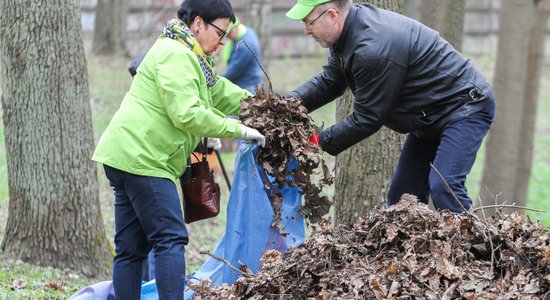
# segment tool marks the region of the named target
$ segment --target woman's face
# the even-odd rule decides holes
[[[196,24],[195,29],[195,35],[204,53],[209,56],[213,54],[220,46],[225,44],[227,34],[226,31],[229,24],[230,20],[229,18],[219,18],[214,20],[210,22],[206,22],[201,18],[197,17],[194,23]]]

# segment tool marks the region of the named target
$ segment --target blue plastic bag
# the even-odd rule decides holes
[[[270,200],[266,192],[262,178],[273,181],[258,164],[255,158],[258,148],[256,144],[241,143],[237,155],[233,182],[228,204],[226,229],[224,234],[218,242],[213,254],[228,260],[234,267],[239,267],[239,261],[245,264],[255,274],[260,268],[260,258],[267,249],[275,249],[283,252],[292,246],[296,247],[303,243],[304,237],[304,220],[298,211],[302,197],[297,188],[289,187],[277,191],[283,195],[281,214],[284,235],[280,235],[279,229],[271,227],[274,215]],[[223,283],[232,284],[240,275],[231,269],[224,263],[209,257],[199,269],[189,277],[203,280],[210,279],[214,284],[219,285]],[[87,299],[102,300],[112,296],[112,282],[103,282],[83,289],[69,299]],[[142,284],[142,300],[158,299],[155,280]],[[186,289],[184,298],[190,300],[193,296],[193,290]]]

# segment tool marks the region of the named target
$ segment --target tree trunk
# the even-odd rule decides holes
[[[99,205],[96,165],[90,159],[94,143],[93,139],[86,63],[81,34],[80,1],[38,0],[26,5],[14,0],[0,1],[0,53],[3,67],[1,77],[6,79],[3,89],[2,103],[8,173],[9,200],[9,214],[2,246],[4,253],[32,264],[77,270],[88,276],[107,276],[110,272],[112,256],[109,251]]]
[[[419,16],[419,1],[421,2],[421,0],[407,0],[408,1],[404,1],[404,5],[403,14],[413,19],[419,20],[417,19],[421,18]]]
[[[95,27],[93,39],[93,52],[96,54],[106,55],[121,54],[127,54],[126,43],[127,14],[128,12],[128,1],[97,0],[95,19]]]
[[[389,10],[400,13],[402,13],[404,7],[403,0],[367,0],[366,2],[367,2],[381,8]],[[365,1],[362,1],[354,0],[355,3],[365,2]]]
[[[516,188],[514,198],[519,205],[525,205],[528,197],[528,190],[533,154],[534,137],[540,85],[541,73],[544,57],[544,51],[545,37],[548,19],[550,11],[550,0],[542,0],[537,2],[537,10],[531,30],[529,40],[527,56],[527,78],[525,84],[525,103],[522,118],[522,124],[519,147],[519,157]]]
[[[486,150],[486,157],[480,192],[480,198],[483,205],[498,203],[524,203],[523,199],[516,199],[516,184],[518,180],[519,154],[522,130],[522,121],[525,105],[528,45],[530,32],[535,10],[533,0],[503,0],[501,4],[498,40],[498,49],[494,80],[495,95],[498,100],[496,111],[496,120],[489,135]],[[495,213],[494,209],[483,210],[488,216]]]
[[[353,146],[336,157],[335,192],[335,221],[339,224],[351,224],[358,217],[366,215],[374,208],[386,205],[389,186],[405,137],[384,127],[367,139]],[[337,107],[336,120],[340,121],[351,112],[354,99],[352,93],[348,90],[345,95],[337,101]],[[404,4],[399,0],[367,1],[382,8],[400,12]]]
[[[270,57],[271,53],[270,49],[272,16],[272,0],[249,0],[249,10],[247,10],[247,26],[251,27],[257,33],[260,43],[262,60],[261,62],[264,69],[267,70],[269,65]]]
[[[421,17],[421,22],[439,32],[441,36],[451,43],[455,49],[461,51],[463,34],[464,18],[464,12],[465,0],[454,0],[450,1],[446,0],[422,0],[420,9]]]

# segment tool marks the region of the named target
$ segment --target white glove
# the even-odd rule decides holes
[[[241,138],[242,139],[249,142],[254,142],[262,146],[263,147],[265,147],[265,136],[263,135],[255,129],[242,125]]]
[[[208,137],[207,140],[207,145],[209,149],[220,150],[222,147],[221,139],[219,138],[214,138]]]

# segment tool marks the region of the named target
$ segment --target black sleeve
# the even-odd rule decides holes
[[[329,128],[321,132],[320,137],[321,146],[323,150],[332,155],[336,155],[373,134],[378,131],[389,115],[398,96],[407,70],[384,57],[375,57],[364,55],[355,55],[352,64],[353,79],[355,84],[355,98],[352,112],[341,121]]]
[[[339,96],[343,94],[347,86],[342,70],[336,63],[332,57],[330,56],[327,64],[323,67],[323,71],[295,90],[290,93],[289,96],[294,97],[300,97],[302,100],[302,104],[311,112],[334,100]]]

